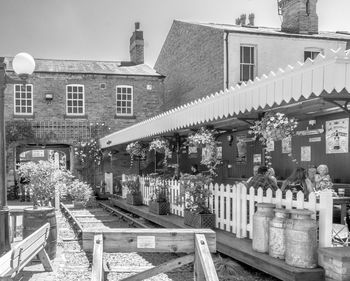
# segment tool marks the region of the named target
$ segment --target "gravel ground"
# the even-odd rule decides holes
[[[92,253],[85,253],[82,249],[81,240],[65,217],[59,212],[57,213],[58,239],[57,258],[53,261],[54,272],[43,272],[41,264],[30,266],[16,276],[15,281],[84,281],[91,280],[91,275]],[[103,260],[105,267],[109,269],[107,273],[107,280],[112,281],[116,281],[135,274],[142,268],[148,268],[159,265],[165,262],[182,256],[181,254],[169,253],[104,253]],[[276,281],[278,280],[266,274],[260,272],[250,267],[233,262],[235,268],[234,274],[231,274],[230,278],[220,278],[220,281]],[[176,269],[170,272],[160,274],[151,278],[144,280],[155,281],[184,281],[193,280],[193,264],[189,264]],[[127,227],[127,223],[121,220],[118,224],[122,227]],[[118,268],[123,268],[122,272],[114,272]],[[90,213],[85,210],[79,210],[79,213]],[[100,209],[91,209],[100,213]],[[232,262],[232,260],[223,258],[227,261]],[[133,272],[130,272],[130,267]]]

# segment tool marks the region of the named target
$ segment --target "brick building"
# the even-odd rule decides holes
[[[165,88],[165,110],[211,94],[261,76],[264,74],[268,75],[272,71],[277,71],[279,67],[309,58],[314,59],[320,53],[326,56],[330,54],[330,49],[350,48],[350,33],[340,32],[318,32],[318,18],[316,12],[316,6],[317,0],[279,0],[279,7],[283,20],[281,28],[267,28],[254,25],[254,15],[250,14],[247,23],[245,14],[236,20],[236,25],[229,24],[199,23],[180,21],[174,20],[154,67],[157,72],[167,77],[164,82]]]
[[[130,39],[130,61],[95,61],[36,59],[35,73],[26,81],[27,85],[7,85],[5,92],[5,113],[7,126],[18,120],[27,120],[34,131],[34,137],[23,141],[17,140],[9,145],[8,152],[8,171],[15,168],[16,162],[34,159],[45,159],[49,155],[59,155],[59,161],[68,168],[74,168],[74,155],[72,147],[79,141],[87,141],[91,136],[93,127],[97,124],[103,124],[112,131],[119,130],[148,118],[160,112],[160,106],[163,101],[163,76],[144,63],[143,31],[139,30],[140,24],[136,22],[134,31]],[[8,74],[13,77],[12,58],[4,58]],[[124,165],[129,167],[129,163]]]

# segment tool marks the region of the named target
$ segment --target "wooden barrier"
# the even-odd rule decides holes
[[[104,279],[103,259],[103,234],[96,234],[94,237],[93,259],[92,270],[92,281],[99,281],[99,280],[103,281]]]
[[[36,231],[19,243],[10,251],[0,258],[0,280],[10,280],[37,255],[38,255],[41,262],[43,266],[46,271],[52,271],[51,263],[45,249],[46,242],[49,234],[50,224],[46,223]]]
[[[204,234],[211,253],[216,251],[216,233],[209,229],[139,229],[121,228],[119,229],[115,229],[103,230],[104,245],[104,252],[163,252],[190,253],[194,252],[195,245],[194,240],[194,234]],[[83,248],[85,251],[92,252],[94,243],[94,235],[100,232],[89,230],[84,230],[82,235],[83,241]]]
[[[93,250],[92,281],[97,281],[104,280],[104,271],[102,261],[103,252],[183,252],[188,254],[188,255],[169,261],[157,266],[138,273],[122,280],[127,281],[137,281],[146,279],[164,272],[168,272],[174,269],[193,262],[195,265],[194,280],[199,281],[219,281],[211,256],[211,252],[216,252],[216,236],[215,232],[209,229],[114,229],[103,231],[103,233],[83,232],[83,246],[84,250],[89,251]]]

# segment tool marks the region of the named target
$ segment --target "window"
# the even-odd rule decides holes
[[[21,85],[23,84],[15,84],[14,87],[14,114],[23,115],[32,115],[33,113],[33,85],[29,84]]]
[[[310,49],[305,49],[304,54],[304,61],[305,61],[309,58],[313,60],[317,57],[318,54],[323,53],[323,50],[322,49],[312,48],[308,48]]]
[[[83,115],[85,114],[84,95],[84,86],[82,85],[67,85],[66,88],[66,111],[67,115]]]
[[[240,47],[240,79],[241,83],[243,81],[254,80],[255,74],[255,47],[253,46],[243,45],[241,46]]]
[[[116,89],[116,115],[130,116],[133,115],[133,87],[131,86],[117,86]]]

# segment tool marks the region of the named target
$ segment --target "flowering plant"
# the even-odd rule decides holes
[[[133,142],[132,142],[127,145],[126,150],[130,155],[131,159],[131,167],[133,164],[134,157],[138,157],[142,159],[145,159],[147,154],[147,148],[139,142],[137,141]]]
[[[207,166],[209,170],[210,174],[215,175],[215,170],[217,165],[221,163],[221,162],[218,158],[217,147],[217,143],[214,136],[217,132],[214,130],[210,130],[203,127],[201,127],[195,134],[189,135],[186,144],[190,146],[203,147],[201,148],[206,152],[201,154],[206,156],[202,157],[201,164]]]
[[[34,209],[40,206],[49,206],[54,199],[55,195],[55,191],[59,192],[59,196],[62,197],[64,196],[66,191],[66,187],[71,181],[73,177],[71,173],[66,170],[62,170],[57,168],[52,161],[39,161],[38,163],[34,162],[28,162],[21,164],[17,171],[18,175],[28,180],[28,185],[29,191],[33,200]]]
[[[128,190],[128,194],[130,194],[134,195],[140,193],[140,188],[139,179],[138,176],[135,180],[133,179],[125,181],[124,184],[126,185]]]
[[[163,138],[155,138],[157,139],[153,139],[149,146],[149,151],[153,150],[160,153],[164,153],[164,162],[163,160],[164,166],[167,166],[167,159],[172,157],[172,153],[169,147],[169,142],[167,139]]]
[[[103,154],[99,144],[97,140],[93,139],[89,140],[91,141],[85,142],[79,142],[77,146],[74,147],[74,154],[75,156],[82,165],[84,167],[89,166],[92,164],[100,165],[103,157]]]
[[[289,118],[282,113],[277,113],[269,112],[260,120],[255,122],[254,126],[249,127],[252,129],[248,132],[251,134],[254,134],[254,136],[259,138],[259,139],[264,145],[268,141],[274,141],[281,140],[289,136],[293,135],[298,123],[295,118]]]
[[[90,185],[86,183],[79,180],[80,179],[75,179],[75,180],[71,182],[72,183],[68,185],[68,193],[72,198],[72,199],[77,201],[81,201],[85,204],[88,202],[91,197],[93,193],[93,191]]]
[[[162,202],[167,202],[168,196],[168,190],[169,186],[166,180],[162,178],[157,178],[155,181],[155,187],[153,191],[150,195],[150,199],[151,201]]]
[[[212,194],[208,187],[212,181],[212,177],[201,174],[194,175],[184,174],[180,179],[181,196],[185,198],[185,208],[195,213],[200,214],[211,214],[209,207],[208,201]]]

